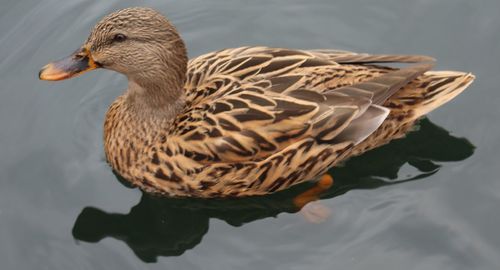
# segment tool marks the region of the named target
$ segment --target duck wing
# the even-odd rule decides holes
[[[245,60],[239,60],[237,65],[232,62],[219,63],[219,71],[211,75],[212,79],[206,79],[197,89],[198,99],[187,112],[179,116],[169,137],[170,152],[187,153],[198,163],[258,161],[264,159],[298,141],[313,138],[320,144],[350,143],[354,145],[360,142],[377,129],[389,113],[389,109],[380,106],[385,100],[410,81],[429,69],[432,65],[422,64],[388,72],[382,75],[356,84],[320,91],[316,89],[308,89],[307,77],[311,74],[292,73],[288,70],[298,67],[314,57],[289,57],[286,65],[263,56],[266,60],[255,55]],[[320,68],[327,68],[336,65],[330,63]]]

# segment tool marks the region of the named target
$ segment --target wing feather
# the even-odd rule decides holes
[[[380,76],[366,81],[349,86],[342,87],[330,90],[334,92],[340,92],[354,97],[363,95],[367,97],[372,96],[372,100],[374,104],[382,104],[388,98],[408,83],[432,68],[434,64],[419,64],[416,65],[397,70],[391,71]]]
[[[387,55],[383,54],[379,55],[375,55],[363,53],[357,53],[345,51],[331,50],[311,50],[310,52],[318,57],[322,57],[334,62],[341,64],[363,64],[386,63],[414,63],[435,62],[435,59],[431,57],[423,55]]]
[[[352,141],[356,145],[364,140],[376,130],[382,123],[387,117],[390,112],[390,109],[377,105],[371,105],[362,115],[351,122],[348,127],[341,132],[335,139],[338,142]]]

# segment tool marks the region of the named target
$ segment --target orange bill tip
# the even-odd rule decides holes
[[[79,75],[83,73],[94,69],[100,66],[96,63],[95,63],[87,49],[84,48],[64,59],[54,62],[48,64],[41,69],[39,73],[39,78],[42,80],[53,81],[57,81],[66,79],[74,77]]]
[[[66,79],[72,77],[72,74],[56,67],[53,63],[49,63],[42,68],[39,73],[39,78],[40,80],[53,81],[57,81]]]

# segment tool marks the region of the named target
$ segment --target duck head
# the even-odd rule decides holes
[[[39,79],[53,81],[68,79],[97,68],[103,68],[113,70],[126,75],[129,81],[129,90],[134,89],[139,92],[158,91],[162,89],[182,89],[186,75],[187,63],[187,55],[184,43],[173,25],[160,13],[150,8],[136,7],[119,10],[106,16],[95,26],[85,43],[73,54],[61,60],[49,63],[40,70]],[[176,98],[174,94],[171,98]]]

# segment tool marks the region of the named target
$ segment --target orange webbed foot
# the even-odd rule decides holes
[[[329,217],[331,213],[330,209],[319,203],[314,201],[317,201],[322,193],[330,188],[333,184],[333,179],[331,175],[325,173],[318,181],[315,185],[309,189],[298,195],[294,198],[293,202],[296,207],[300,209],[301,214],[310,222],[315,223],[320,223],[324,221]]]

